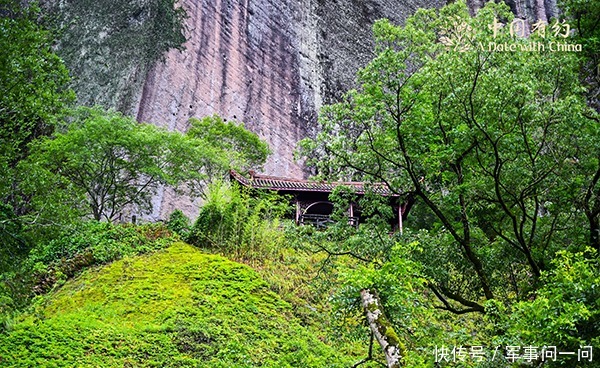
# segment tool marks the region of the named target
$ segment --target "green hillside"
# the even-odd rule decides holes
[[[0,337],[0,366],[7,367],[261,367],[310,367],[347,366],[336,353],[304,328],[292,315],[290,306],[267,288],[267,284],[249,267],[215,255],[208,255],[184,243],[177,243],[166,249],[153,254],[123,259],[101,268],[89,269],[50,295],[33,310],[19,319],[7,335]]]

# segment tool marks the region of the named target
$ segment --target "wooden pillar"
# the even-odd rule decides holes
[[[296,215],[295,222],[297,226],[299,224],[300,214],[300,204],[298,199],[296,197]]]

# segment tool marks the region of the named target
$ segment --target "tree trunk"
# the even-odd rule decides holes
[[[360,292],[363,307],[366,315],[369,326],[379,344],[382,348],[389,368],[397,368],[402,366],[401,361],[404,352],[404,348],[389,321],[384,315],[380,300],[375,292],[368,289],[364,289]]]

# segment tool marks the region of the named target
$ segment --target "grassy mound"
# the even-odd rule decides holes
[[[21,317],[6,335],[0,337],[0,367],[262,367],[327,367],[348,365],[343,358],[300,325],[292,315],[290,306],[269,290],[266,283],[250,268],[218,256],[204,254],[189,245],[178,243],[166,249],[150,255],[127,258],[97,269],[89,269],[48,297],[31,312]]]

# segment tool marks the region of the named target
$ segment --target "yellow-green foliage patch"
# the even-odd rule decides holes
[[[228,260],[220,256],[204,254],[189,245],[178,243],[166,249],[150,255],[127,258],[97,269],[89,269],[51,295],[33,311],[21,317],[8,334],[0,337],[0,367],[297,367],[348,366],[347,361],[305,329],[291,313],[291,307],[268,289],[267,285],[251,268]]]

